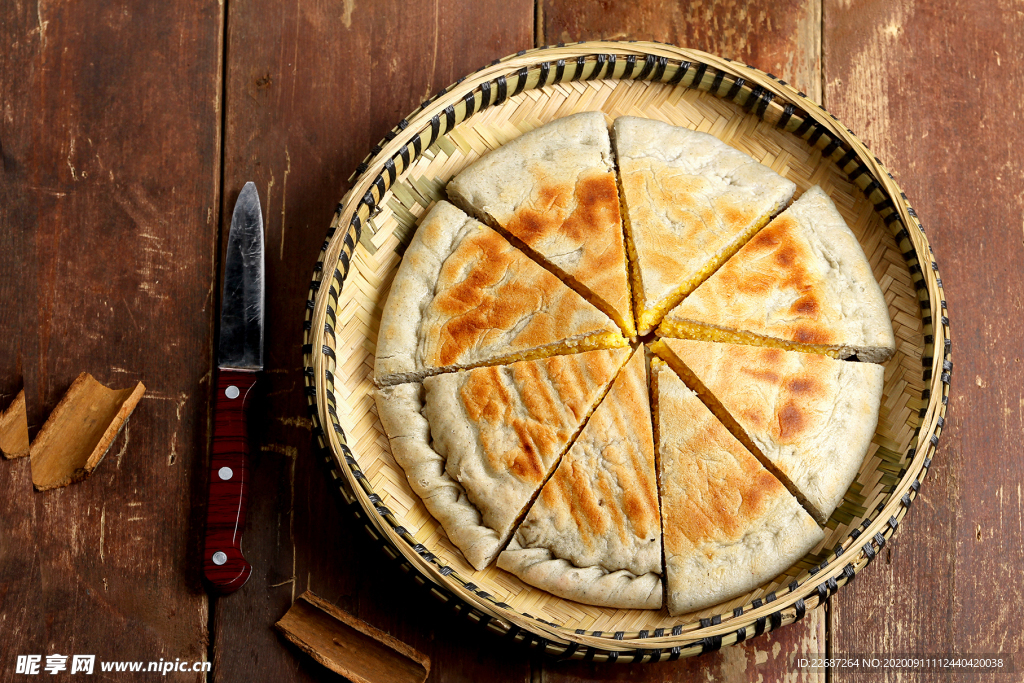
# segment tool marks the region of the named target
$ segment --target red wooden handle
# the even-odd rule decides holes
[[[248,477],[248,454],[247,405],[250,391],[257,381],[256,372],[221,370],[218,375],[214,405],[214,425],[205,542],[203,561],[205,578],[221,593],[228,594],[240,588],[249,578],[252,568],[241,554],[241,536],[246,520]]]

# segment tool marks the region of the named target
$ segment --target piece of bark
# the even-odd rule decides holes
[[[89,475],[101,461],[116,436],[145,392],[145,386],[139,381],[133,388],[118,390],[108,389],[86,372],[78,376],[47,420],[31,445],[30,456],[33,483],[36,489],[42,491],[64,486],[83,479]]]
[[[289,640],[319,663],[356,683],[424,683],[430,671],[430,658],[411,647],[324,600],[310,591],[306,591],[296,599],[289,610],[274,626]]]
[[[26,404],[24,388],[17,395],[11,404],[0,415],[0,451],[7,460],[27,456],[30,448]]]

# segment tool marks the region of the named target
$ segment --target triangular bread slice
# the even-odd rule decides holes
[[[541,487],[608,388],[630,352],[628,347],[523,361],[504,366],[491,366],[428,377],[421,383],[408,383],[384,388],[376,393],[378,414],[389,437],[393,455],[408,477],[409,484],[472,566],[479,570],[491,563],[512,532],[531,499]]]
[[[652,360],[653,389],[656,405],[657,440],[668,610],[673,616],[700,610],[740,596],[783,573],[822,540],[824,532],[778,479],[771,475],[707,408],[694,392],[687,388],[676,373],[657,357]]]
[[[507,547],[498,557],[498,566],[520,577],[523,581],[561,597],[596,606],[625,609],[659,609],[662,603],[662,550],[653,438],[644,352],[640,348],[621,371],[614,384],[546,484]]]
[[[830,198],[817,186],[810,189],[754,237],[663,319],[658,331],[666,336],[767,345],[845,358],[855,355],[862,361],[877,362],[888,360],[895,352],[895,339],[885,300],[863,250]]]
[[[876,364],[836,360],[820,355],[763,347],[662,338],[651,348],[677,371],[749,450],[801,500],[815,519],[823,525],[841,501],[864,461],[876,428],[883,386],[884,367]]]
[[[792,198],[796,185],[743,153],[708,134],[647,119],[620,116],[613,124],[613,140],[618,162],[629,253],[632,261],[633,291],[639,334],[646,334],[658,324],[663,316],[728,258]]]
[[[382,314],[376,352],[375,381],[378,386],[420,380],[426,375],[488,364],[497,364],[601,348],[623,347],[627,344],[613,321],[496,232],[442,200],[426,215],[414,236],[399,267]]]
[[[452,201],[489,225],[510,234],[512,242],[525,250],[613,319],[628,337],[635,334],[619,200],[606,120],[601,112],[584,112],[555,120],[529,132],[496,149],[459,173],[448,185],[447,192]]]

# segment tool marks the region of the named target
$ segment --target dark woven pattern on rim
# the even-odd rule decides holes
[[[366,515],[366,529],[424,586],[459,612],[516,642],[526,642],[555,656],[614,661],[662,661],[698,654],[738,642],[799,619],[855,577],[885,545],[911,505],[928,470],[944,422],[951,368],[949,323],[938,270],[917,215],[879,160],[829,113],[770,74],[709,55],[658,44],[598,42],[531,50],[500,60],[442,90],[392,130],[356,170],[353,193],[339,205],[316,267],[308,299],[303,350],[307,393],[317,442],[331,475],[354,511],[361,515],[365,506],[348,487],[358,486],[374,510]],[[335,408],[334,381],[338,297],[348,277],[356,245],[395,181],[428,149],[467,118],[532,88],[592,79],[643,80],[701,90],[740,105],[750,113],[805,141],[835,163],[862,192],[893,233],[912,277],[924,325],[923,379],[926,385],[918,430],[890,496],[874,510],[818,565],[784,588],[732,611],[690,624],[641,632],[570,632],[554,623],[514,610],[443,564],[407,530],[373,490],[349,448]],[[473,87],[456,99],[448,94],[467,79]],[[443,576],[454,590],[436,585]],[[407,138],[400,146],[392,143],[401,136]]]

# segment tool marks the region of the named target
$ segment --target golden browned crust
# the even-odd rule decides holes
[[[708,275],[708,271],[730,255],[792,197],[795,185],[748,156],[708,134],[647,119],[619,117],[613,127],[628,228],[636,256],[634,267],[639,273],[639,287],[634,283],[639,332],[643,335],[659,323],[661,316]]]
[[[493,339],[511,337],[508,341],[511,348],[533,348],[542,346],[562,337],[563,324],[583,312],[591,319],[596,318],[588,304],[553,276],[542,270],[495,232],[482,227],[479,233],[470,238],[445,263],[441,270],[435,297],[429,308],[422,342],[426,361],[436,366],[448,366],[462,362],[467,353],[482,346],[490,346]],[[601,325],[593,325],[587,332],[603,331]]]
[[[597,605],[621,608],[658,608],[661,604],[661,532],[654,465],[653,439],[644,354],[638,350],[616,379],[613,386],[542,491],[507,550],[499,556],[498,565],[529,583],[566,598]]]
[[[616,179],[613,174],[597,171],[580,173],[575,183],[538,179],[537,208],[521,209],[505,225],[507,230],[551,264],[554,269],[592,294],[594,303],[616,320],[627,336],[635,335],[635,330],[627,280],[627,270]]]
[[[659,350],[666,349],[684,366],[748,437],[766,466],[790,485],[820,523],[824,523],[841,501],[866,456],[876,426],[883,385],[884,369],[880,365],[836,360],[824,356],[772,348],[664,338],[659,344]]]
[[[428,377],[423,382],[426,393],[423,413],[430,425],[431,448],[444,459],[446,473],[464,489],[469,501],[480,512],[482,526],[493,530],[495,542],[489,546],[479,546],[473,554],[462,548],[470,562],[480,570],[491,561],[512,531],[523,510],[556,465],[627,358],[630,350],[624,348],[560,356]]]
[[[604,347],[624,343],[615,324],[604,314],[498,234],[446,202],[439,202],[422,222],[401,263],[382,315],[376,358],[375,380],[379,385],[418,379],[429,373],[494,362],[546,347],[578,343],[597,335],[611,335]]]
[[[862,360],[880,362],[889,359],[896,349],[885,300],[858,242],[827,195],[815,186],[749,241],[713,275],[665,317],[659,332],[670,335],[672,323],[693,323],[728,332],[736,331],[795,344],[836,350],[839,357],[857,356]]]
[[[739,443],[691,390],[665,364],[654,363],[658,416],[659,476],[664,537],[668,606],[673,615],[701,609],[736,597],[775,577],[795,562],[823,538],[823,533],[790,493]]]
[[[460,173],[449,183],[448,194],[454,201],[491,224],[504,229],[527,250],[614,319],[629,337],[636,332],[630,302],[624,241],[607,125],[601,112],[586,112],[555,120],[496,149]]]

